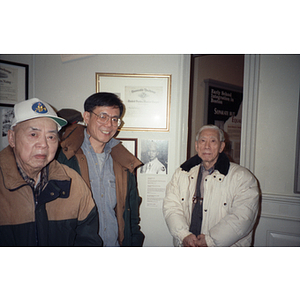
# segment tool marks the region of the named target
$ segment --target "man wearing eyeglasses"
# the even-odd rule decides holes
[[[138,194],[134,172],[135,168],[143,164],[132,154],[117,140],[113,138],[121,124],[121,117],[123,113],[123,103],[114,93],[96,93],[87,98],[84,104],[84,111],[83,118],[87,126],[86,127],[77,123],[73,124],[67,128],[62,138],[61,149],[57,157],[58,161],[69,166],[77,171],[84,179],[91,190],[98,209],[99,219],[99,234],[103,240],[105,246],[111,247],[118,246],[142,246],[144,238],[144,234],[140,231],[139,220],[139,207],[141,200]]]

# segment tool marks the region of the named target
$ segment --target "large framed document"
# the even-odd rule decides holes
[[[0,104],[15,104],[18,102],[23,101],[28,99],[28,74],[29,66],[25,64],[22,64],[8,61],[0,60]]]
[[[123,125],[120,130],[135,131],[169,131],[170,119],[171,75],[161,74],[131,74],[109,73],[96,73],[96,92],[111,92],[119,96],[125,106],[125,112],[123,118]]]

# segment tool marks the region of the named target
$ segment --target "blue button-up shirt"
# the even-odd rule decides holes
[[[116,191],[115,176],[113,170],[113,161],[110,153],[112,148],[120,142],[116,139],[112,139],[104,146],[104,152],[100,154],[95,153],[89,140],[89,136],[85,129],[85,133],[84,141],[81,147],[87,159],[91,189],[98,210],[99,218],[99,234],[103,240],[104,246],[119,246],[118,239],[118,225],[116,215],[114,209],[117,203],[116,196]]]

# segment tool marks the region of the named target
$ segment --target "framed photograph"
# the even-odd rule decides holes
[[[4,149],[8,144],[7,133],[11,126],[14,115],[14,109],[12,104],[8,104],[6,105],[0,103],[0,130],[1,134],[0,139],[0,151]]]
[[[137,139],[135,138],[116,138],[116,139],[121,141],[124,147],[129,151],[135,156],[137,157]]]
[[[28,74],[29,66],[25,64],[22,64],[8,61],[0,60],[0,104],[15,104],[18,102],[28,99]]]
[[[157,74],[120,74],[96,73],[96,92],[111,92],[117,94],[123,102],[125,106],[125,113],[123,119],[123,125],[121,130],[134,131],[161,131],[165,132],[169,131],[170,121],[170,104],[171,82],[171,75]]]
[[[141,160],[144,164],[140,169],[140,174],[158,174],[163,175],[168,174],[168,140],[141,140]]]

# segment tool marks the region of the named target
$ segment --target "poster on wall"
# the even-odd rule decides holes
[[[230,160],[239,163],[240,161],[240,149],[241,133],[242,111],[243,88],[238,86],[210,79],[204,80],[205,84],[205,96],[207,108],[207,124],[213,124],[224,130],[226,146],[224,152],[229,156]]]
[[[164,200],[166,187],[168,181],[167,177],[163,176],[148,176],[147,178],[146,193],[146,207],[149,208],[162,208],[163,198]]]

